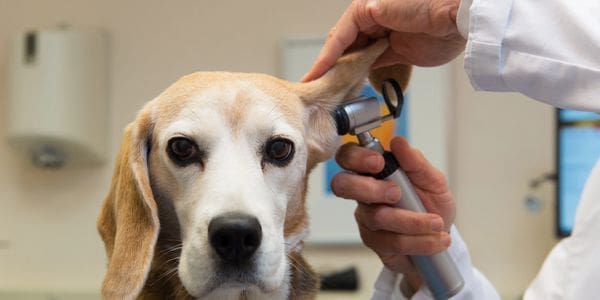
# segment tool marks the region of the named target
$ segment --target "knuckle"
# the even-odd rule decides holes
[[[426,239],[423,243],[423,251],[427,253],[425,254],[432,254],[436,252],[437,252],[438,247],[438,243],[436,240],[432,239]]]
[[[386,207],[382,206],[379,206],[374,209],[372,213],[370,222],[373,229],[374,230],[379,230],[384,229],[384,227],[386,216]]]
[[[381,189],[379,197],[384,200],[388,203],[397,203],[402,197],[402,191],[399,186],[392,182],[385,181],[386,185],[383,189]]]
[[[365,233],[365,232],[361,230],[360,233],[361,239],[365,245],[366,246],[376,252],[379,250],[379,244],[375,241],[372,238],[369,233]]]
[[[437,169],[433,169],[435,170],[434,172],[433,181],[435,182],[436,186],[438,186],[441,188],[446,188],[447,186],[447,180],[443,173]]]
[[[423,255],[432,255],[437,253],[443,250],[441,242],[439,238],[432,237],[426,239],[421,242],[420,246],[421,248],[419,249]]]
[[[386,201],[386,197],[387,185],[385,181],[378,180],[370,176],[363,176],[365,181],[366,188],[365,190],[370,199],[370,201],[375,203],[378,202],[382,202]],[[383,182],[383,186],[382,183]]]
[[[399,254],[408,254],[410,250],[410,248],[409,246],[404,239],[400,236],[398,236],[394,241],[392,247],[394,251],[395,252]]]
[[[426,159],[422,151],[418,149],[414,149],[413,147],[413,150],[415,154],[416,160],[419,162],[419,166],[423,166],[423,165],[426,160]]]
[[[412,228],[415,228],[412,230],[419,232],[425,232],[428,230],[429,226],[427,221],[419,218],[411,218],[409,222],[411,223]]]
[[[381,223],[376,217],[375,211],[371,211],[363,210],[364,214],[361,214],[361,220],[366,228],[370,231],[377,231],[381,229]]]

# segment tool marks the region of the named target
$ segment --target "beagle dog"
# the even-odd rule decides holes
[[[338,146],[337,131],[329,112],[338,104],[359,92],[372,64],[389,46],[383,39],[365,49],[343,56],[328,73],[319,79],[308,83],[292,83],[266,75],[217,72],[199,72],[181,78],[143,108],[134,121],[127,126],[117,160],[111,186],[97,221],[98,230],[104,242],[108,258],[108,266],[102,288],[102,296],[108,299],[315,299],[318,288],[318,278],[301,255],[303,240],[309,231],[305,202],[307,176],[316,164],[331,157]],[[372,81],[393,77],[405,88],[411,67],[398,65],[371,74]]]

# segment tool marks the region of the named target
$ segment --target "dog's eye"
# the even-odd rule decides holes
[[[285,166],[292,159],[294,152],[294,146],[293,142],[287,139],[283,138],[274,138],[267,142],[265,149],[265,159],[270,162],[278,166]]]
[[[197,162],[201,162],[201,154],[196,144],[191,140],[187,138],[181,137],[177,137],[169,140],[167,150],[168,154],[173,161],[177,164],[181,166],[185,166],[192,163]]]

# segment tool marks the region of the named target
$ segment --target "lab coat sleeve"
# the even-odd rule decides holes
[[[451,257],[457,265],[462,276],[466,284],[459,293],[451,298],[452,300],[473,299],[495,300],[500,298],[495,289],[491,284],[477,269],[473,267],[468,250],[458,231],[454,225],[451,229],[451,245],[447,250]],[[371,300],[409,299],[400,292],[400,286],[401,276],[384,267],[377,278]],[[415,294],[409,298],[415,300],[433,299],[432,294],[426,286],[422,286]]]
[[[558,107],[594,111],[600,114],[600,100],[598,96],[598,85],[600,78],[600,1],[578,0],[506,0],[500,1],[478,0],[462,0],[457,19],[457,25],[462,34],[467,37],[464,66],[474,88],[478,90],[495,91],[512,91],[521,93],[529,97]]]

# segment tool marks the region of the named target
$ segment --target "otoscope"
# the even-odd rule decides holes
[[[380,105],[375,97],[360,96],[337,107],[332,114],[335,120],[339,135],[351,134],[357,136],[360,146],[382,153],[385,161],[384,169],[380,173],[370,176],[391,181],[402,189],[402,198],[396,205],[397,207],[417,212],[427,212],[404,171],[400,167],[392,153],[384,150],[379,140],[371,134],[369,130],[379,127],[382,123],[400,117],[404,101],[402,91],[398,83],[392,79],[382,81],[382,95],[389,111],[389,115],[381,116]],[[409,256],[435,299],[447,299],[459,292],[464,285],[464,281],[457,267],[447,252],[447,251],[429,256]]]

